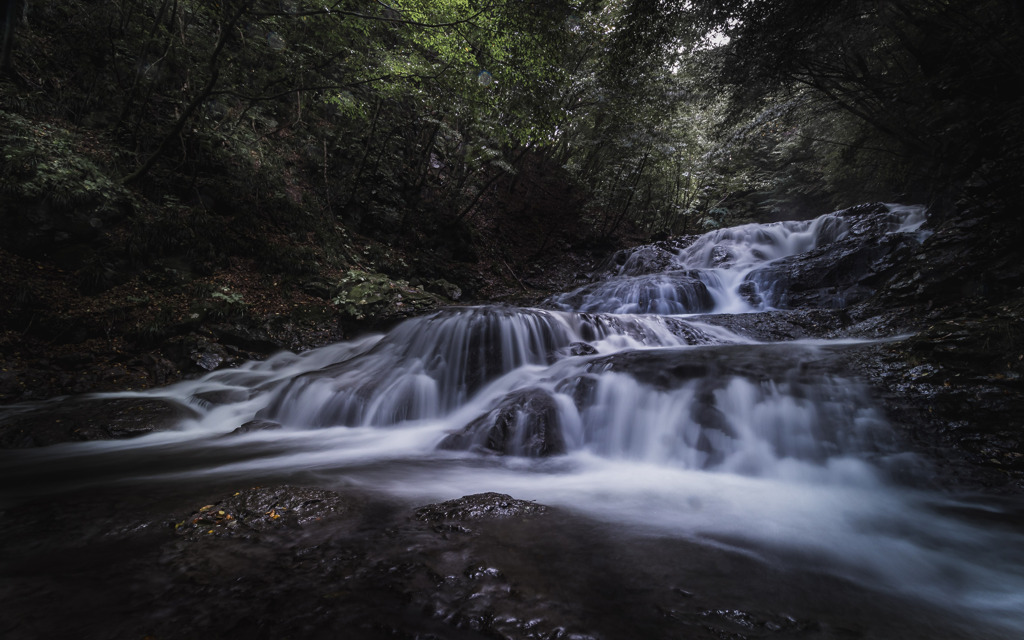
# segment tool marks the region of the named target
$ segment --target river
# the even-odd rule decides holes
[[[492,306],[454,308],[406,321],[390,331],[298,354],[285,353],[165,388],[106,397],[168,399],[193,411],[176,429],[129,440],[66,444],[0,453],[4,559],[0,598],[23,613],[6,622],[5,637],[24,637],[58,628],[90,638],[144,632],[147,617],[172,621],[168,613],[110,604],[123,593],[106,581],[142,582],[130,592],[166,593],[139,575],[161,574],[172,535],[161,530],[161,519],[240,486],[292,484],[357,494],[379,503],[392,527],[412,507],[483,492],[498,492],[553,507],[557,515],[546,521],[484,526],[470,554],[486,555],[508,583],[538,599],[480,591],[491,610],[491,634],[474,635],[473,625],[449,626],[453,637],[494,637],[495,612],[511,606],[516,616],[571,620],[570,626],[505,625],[507,637],[647,637],[1024,638],[1024,532],[1019,501],[930,489],[926,462],[904,449],[873,389],[845,366],[847,355],[883,340],[836,338],[765,343],[718,325],[713,315],[769,311],[788,302],[770,267],[787,257],[822,249],[853,232],[846,218],[831,214],[809,221],[753,225],[710,232],[683,247],[635,251],[593,283],[550,299],[541,309]],[[922,208],[891,205],[876,227],[918,243],[927,237]],[[181,638],[205,627],[198,617],[181,628]],[[71,625],[54,628],[47,606]],[[277,567],[281,586],[299,578]],[[468,596],[447,610],[476,606]],[[349,609],[374,606],[353,596]],[[142,532],[136,552],[132,526]],[[54,602],[82,597],[80,605]]]

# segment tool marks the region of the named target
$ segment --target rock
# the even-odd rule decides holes
[[[239,389],[222,389],[196,393],[191,396],[191,400],[207,408],[219,405],[230,404],[245,401],[251,397],[252,393]]]
[[[199,367],[208,371],[212,371],[216,369],[221,365],[225,358],[225,354],[218,352],[219,350],[210,349],[203,351],[196,351],[191,354],[193,362]]]
[[[903,340],[881,345],[864,352],[863,358],[852,352],[847,365],[874,384],[907,448],[923,454],[933,463],[936,484],[971,490],[1019,491],[1024,485],[1024,367],[1024,321],[1024,301],[1016,301],[938,322]]]
[[[243,424],[229,433],[228,436],[259,431],[264,431],[277,430],[284,427],[280,423],[268,420],[254,419]]]
[[[738,334],[760,341],[771,342],[787,341],[810,338],[825,338],[844,334],[844,330],[851,324],[852,320],[846,310],[826,309],[798,309],[740,314],[714,314],[699,317],[700,322],[723,327]]]
[[[239,324],[233,325],[219,325],[210,327],[220,343],[236,347],[248,353],[265,357],[282,350],[281,344],[275,340],[263,329],[258,329]]]
[[[463,293],[461,288],[454,284],[444,279],[438,279],[427,282],[423,288],[428,292],[443,296],[452,301],[459,301],[462,297]]]
[[[896,209],[892,213],[886,205],[870,204],[850,208],[836,213],[831,226],[822,230],[817,248],[780,259],[750,273],[742,287],[741,294],[752,304],[764,303],[780,309],[814,308],[846,308],[867,299],[899,273],[921,248],[922,235],[918,232],[900,231],[901,215]]]
[[[463,431],[448,436],[439,444],[440,449],[455,450],[482,449],[493,453],[534,457],[544,457],[566,453],[566,444],[562,430],[558,404],[550,393],[537,387],[513,392],[503,398],[498,407],[470,423]]]
[[[617,274],[632,276],[659,273],[668,270],[677,254],[655,245],[646,245],[633,250],[622,262]]]
[[[542,515],[548,511],[548,507],[531,501],[519,500],[509,495],[493,492],[470,495],[440,503],[432,504],[417,508],[415,512],[416,519],[431,522],[455,521],[462,522],[490,519],[522,518],[528,516]]]
[[[633,276],[619,276],[588,285],[569,293],[553,297],[550,302],[559,308],[590,312],[632,313],[649,314],[699,313],[712,310],[714,301],[706,285],[695,273],[688,271],[671,271],[651,275]]]
[[[666,349],[625,351],[598,357],[587,362],[586,371],[596,374],[612,371],[627,374],[644,384],[662,390],[674,389],[689,381],[696,381],[713,386],[730,377],[738,376],[754,380],[785,379],[791,382],[813,382],[821,375],[835,372],[840,369],[833,356],[847,348],[842,345],[832,345],[816,347],[769,343],[765,344],[742,344],[718,347],[712,350],[698,349]]]
[[[356,502],[337,493],[323,489],[286,486],[244,489],[213,503],[200,507],[175,524],[174,531],[180,537],[193,541],[211,537],[257,538],[264,533],[282,528],[297,528],[332,517],[348,513],[355,509]]]
[[[574,342],[569,347],[569,354],[573,356],[583,356],[594,355],[598,353],[597,349],[588,343],[582,342]]]
[[[633,276],[660,273],[670,269],[680,251],[694,242],[700,236],[678,236],[637,247],[617,251],[598,266],[591,278],[595,280],[604,279],[608,274]]]
[[[800,254],[781,259],[751,273],[747,277],[745,294],[748,300],[761,299],[769,305],[783,309],[806,308],[844,308],[866,299],[895,274],[898,263],[907,259],[915,250],[916,240],[905,235],[891,235],[876,240],[852,237]]]
[[[161,398],[122,398],[82,397],[43,403],[23,412],[9,413],[0,419],[0,448],[21,448],[50,445],[65,442],[132,438],[157,431],[171,429],[184,419],[194,417],[197,413],[178,402]]]

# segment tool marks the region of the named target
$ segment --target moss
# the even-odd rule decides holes
[[[392,317],[402,317],[436,308],[443,303],[441,298],[418,287],[414,287],[404,280],[394,280],[383,274],[358,270],[350,270],[337,284],[338,292],[331,301],[344,315],[353,320],[380,320]]]

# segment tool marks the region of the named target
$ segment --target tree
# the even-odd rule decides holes
[[[0,33],[0,75],[13,75],[13,48],[19,15],[27,8],[27,0],[5,0],[2,12],[2,33]]]
[[[1001,180],[991,164],[1008,161],[1019,169],[1022,138],[1019,125],[1023,105],[1011,88],[1024,84],[1024,45],[1019,35],[1024,26],[1020,4],[1011,0],[849,0],[812,6],[788,0],[762,0],[754,2],[703,2],[708,28],[719,28],[732,39],[723,49],[722,78],[733,90],[734,113],[749,112],[773,94],[798,92],[801,86],[822,103],[842,111],[868,126],[869,135],[855,138],[858,147],[884,149],[897,159],[913,158],[916,170],[908,175],[905,188],[928,193],[939,202],[954,199],[969,179]]]

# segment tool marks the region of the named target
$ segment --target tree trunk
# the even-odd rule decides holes
[[[2,41],[0,41],[0,74],[7,75],[13,74],[13,45],[18,19],[18,14],[23,2],[27,2],[27,0],[6,0],[6,4],[3,14]]]

